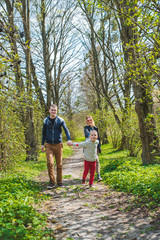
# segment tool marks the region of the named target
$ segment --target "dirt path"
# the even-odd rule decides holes
[[[43,206],[41,206],[40,212],[48,212],[48,226],[54,230],[56,240],[94,240],[98,239],[109,240],[117,240],[121,239],[130,240],[160,240],[160,231],[158,231],[158,223],[154,221],[149,212],[142,208],[136,208],[133,203],[133,196],[111,190],[107,186],[102,183],[95,183],[95,188],[93,189],[88,187],[88,183],[84,186],[81,185],[81,181],[83,168],[83,154],[81,149],[75,149],[74,155],[64,161],[63,172],[64,177],[63,182],[64,186],[59,188],[44,191],[45,193],[49,193],[51,197],[50,200],[45,201]],[[48,176],[47,172],[39,178],[39,181],[48,182]]]

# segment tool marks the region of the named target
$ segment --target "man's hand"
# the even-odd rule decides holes
[[[70,146],[72,146],[72,141],[70,139],[68,142],[67,140],[67,145]]]
[[[44,147],[46,146],[42,145],[41,148],[42,152],[46,152],[45,151]]]

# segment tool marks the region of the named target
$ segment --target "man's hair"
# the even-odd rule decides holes
[[[52,107],[56,107],[57,109],[57,105],[56,104],[52,104],[51,103],[50,108]]]

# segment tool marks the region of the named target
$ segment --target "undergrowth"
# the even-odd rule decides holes
[[[1,172],[0,177],[0,235],[0,239],[7,240],[49,240],[54,239],[54,234],[51,229],[48,229],[46,224],[47,216],[46,214],[41,214],[36,210],[34,206],[42,204],[44,200],[49,198],[49,195],[41,194],[41,190],[44,188],[41,183],[39,183],[34,180],[41,172],[47,168],[46,163],[46,158],[45,153],[41,153],[38,161],[25,162],[19,160],[12,170],[5,172]],[[64,150],[64,158],[72,154],[71,148],[65,145]]]
[[[119,191],[121,191],[134,194],[134,195],[139,197],[145,203],[147,207],[151,208],[153,207],[157,207],[160,200],[160,165],[156,164],[144,166],[142,163],[141,159],[134,157],[130,157],[127,151],[118,151],[112,148],[110,144],[102,145],[102,153],[103,154],[99,155],[101,164],[101,175],[102,173],[104,183],[113,188]]]

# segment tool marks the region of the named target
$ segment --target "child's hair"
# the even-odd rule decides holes
[[[91,129],[90,134],[93,132],[95,132],[98,137],[98,134],[96,130],[92,130]]]
[[[96,126],[95,125],[93,118],[90,116],[86,116],[86,125],[87,123],[87,119],[90,118],[91,118],[92,122],[92,126]]]

